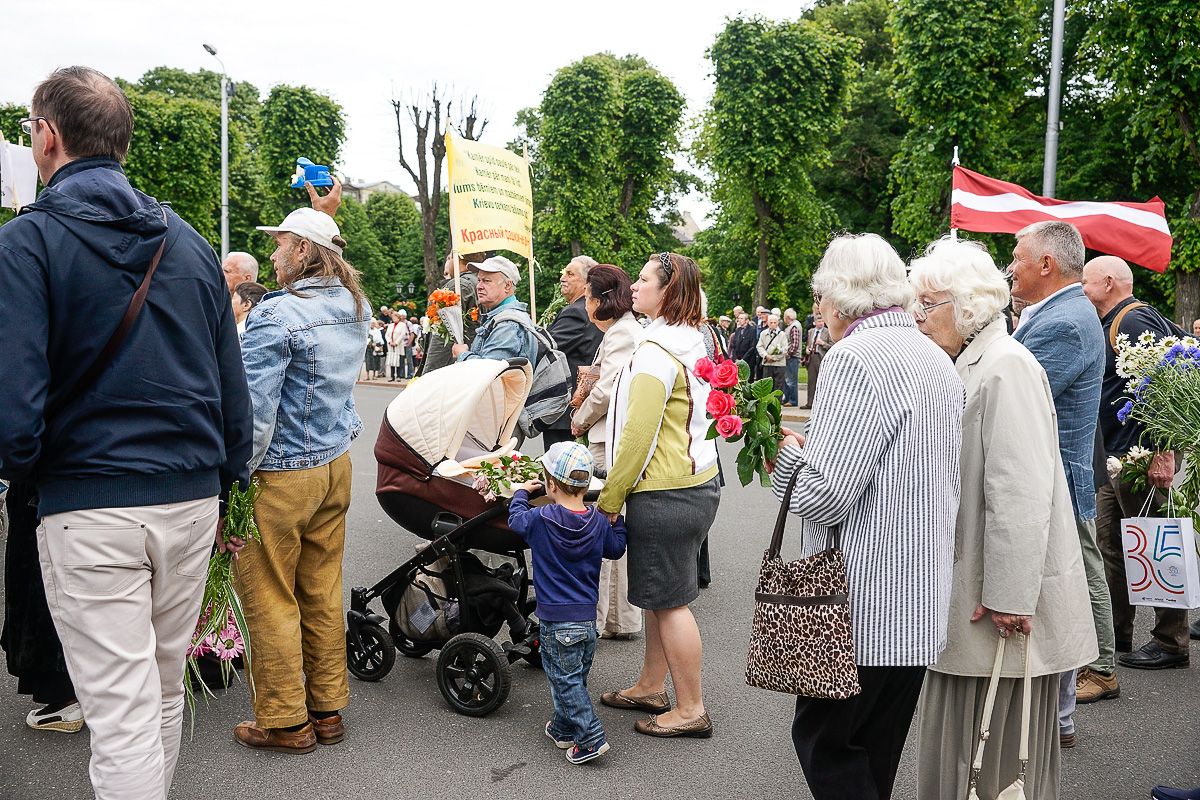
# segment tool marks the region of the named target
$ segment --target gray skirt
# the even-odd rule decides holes
[[[917,796],[923,800],[961,800],[966,797],[971,765],[977,745],[985,698],[990,678],[949,675],[929,670],[926,676],[918,709]],[[1026,777],[1026,796],[1043,800],[1055,800],[1059,797],[1060,751],[1058,716],[1058,674],[1032,678],[1030,741],[1030,760]],[[1021,726],[1022,680],[1004,678],[999,685],[978,787],[980,800],[990,800],[1017,778],[1020,767],[1018,758]]]
[[[634,605],[651,611],[686,606],[698,597],[697,557],[700,547],[714,520],[720,500],[719,478],[714,478],[707,483],[691,488],[631,493],[626,499],[626,510],[629,601]]]

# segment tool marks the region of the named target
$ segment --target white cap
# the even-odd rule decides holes
[[[473,263],[468,266],[472,271],[483,272],[499,273],[515,284],[520,282],[520,272],[517,266],[508,259],[502,256],[495,256],[477,264]]]
[[[721,315],[718,320],[719,322],[724,321],[732,321],[730,317],[726,315]]]
[[[333,242],[333,238],[340,236],[340,231],[334,219],[328,215],[311,208],[298,208],[289,214],[279,226],[257,226],[258,230],[271,233],[282,232],[289,232],[310,240],[332,251],[340,256],[344,249]]]

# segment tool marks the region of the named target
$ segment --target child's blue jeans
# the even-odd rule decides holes
[[[550,725],[550,732],[558,738],[571,738],[579,748],[586,749],[596,746],[605,739],[602,726],[595,713],[587,688],[587,679],[595,652],[597,633],[594,621],[570,622],[556,622],[540,621],[540,649],[543,665],[552,691],[554,712]]]

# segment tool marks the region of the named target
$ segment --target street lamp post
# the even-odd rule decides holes
[[[229,252],[229,219],[228,186],[229,181],[228,168],[228,103],[229,89],[226,70],[213,45],[205,43],[203,48],[217,60],[221,67],[222,72],[220,92],[221,96],[221,259],[223,263]]]

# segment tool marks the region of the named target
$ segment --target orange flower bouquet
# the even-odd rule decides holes
[[[462,342],[463,325],[459,294],[447,289],[437,289],[429,296],[426,314],[429,320],[432,331],[448,344],[456,342]]]

